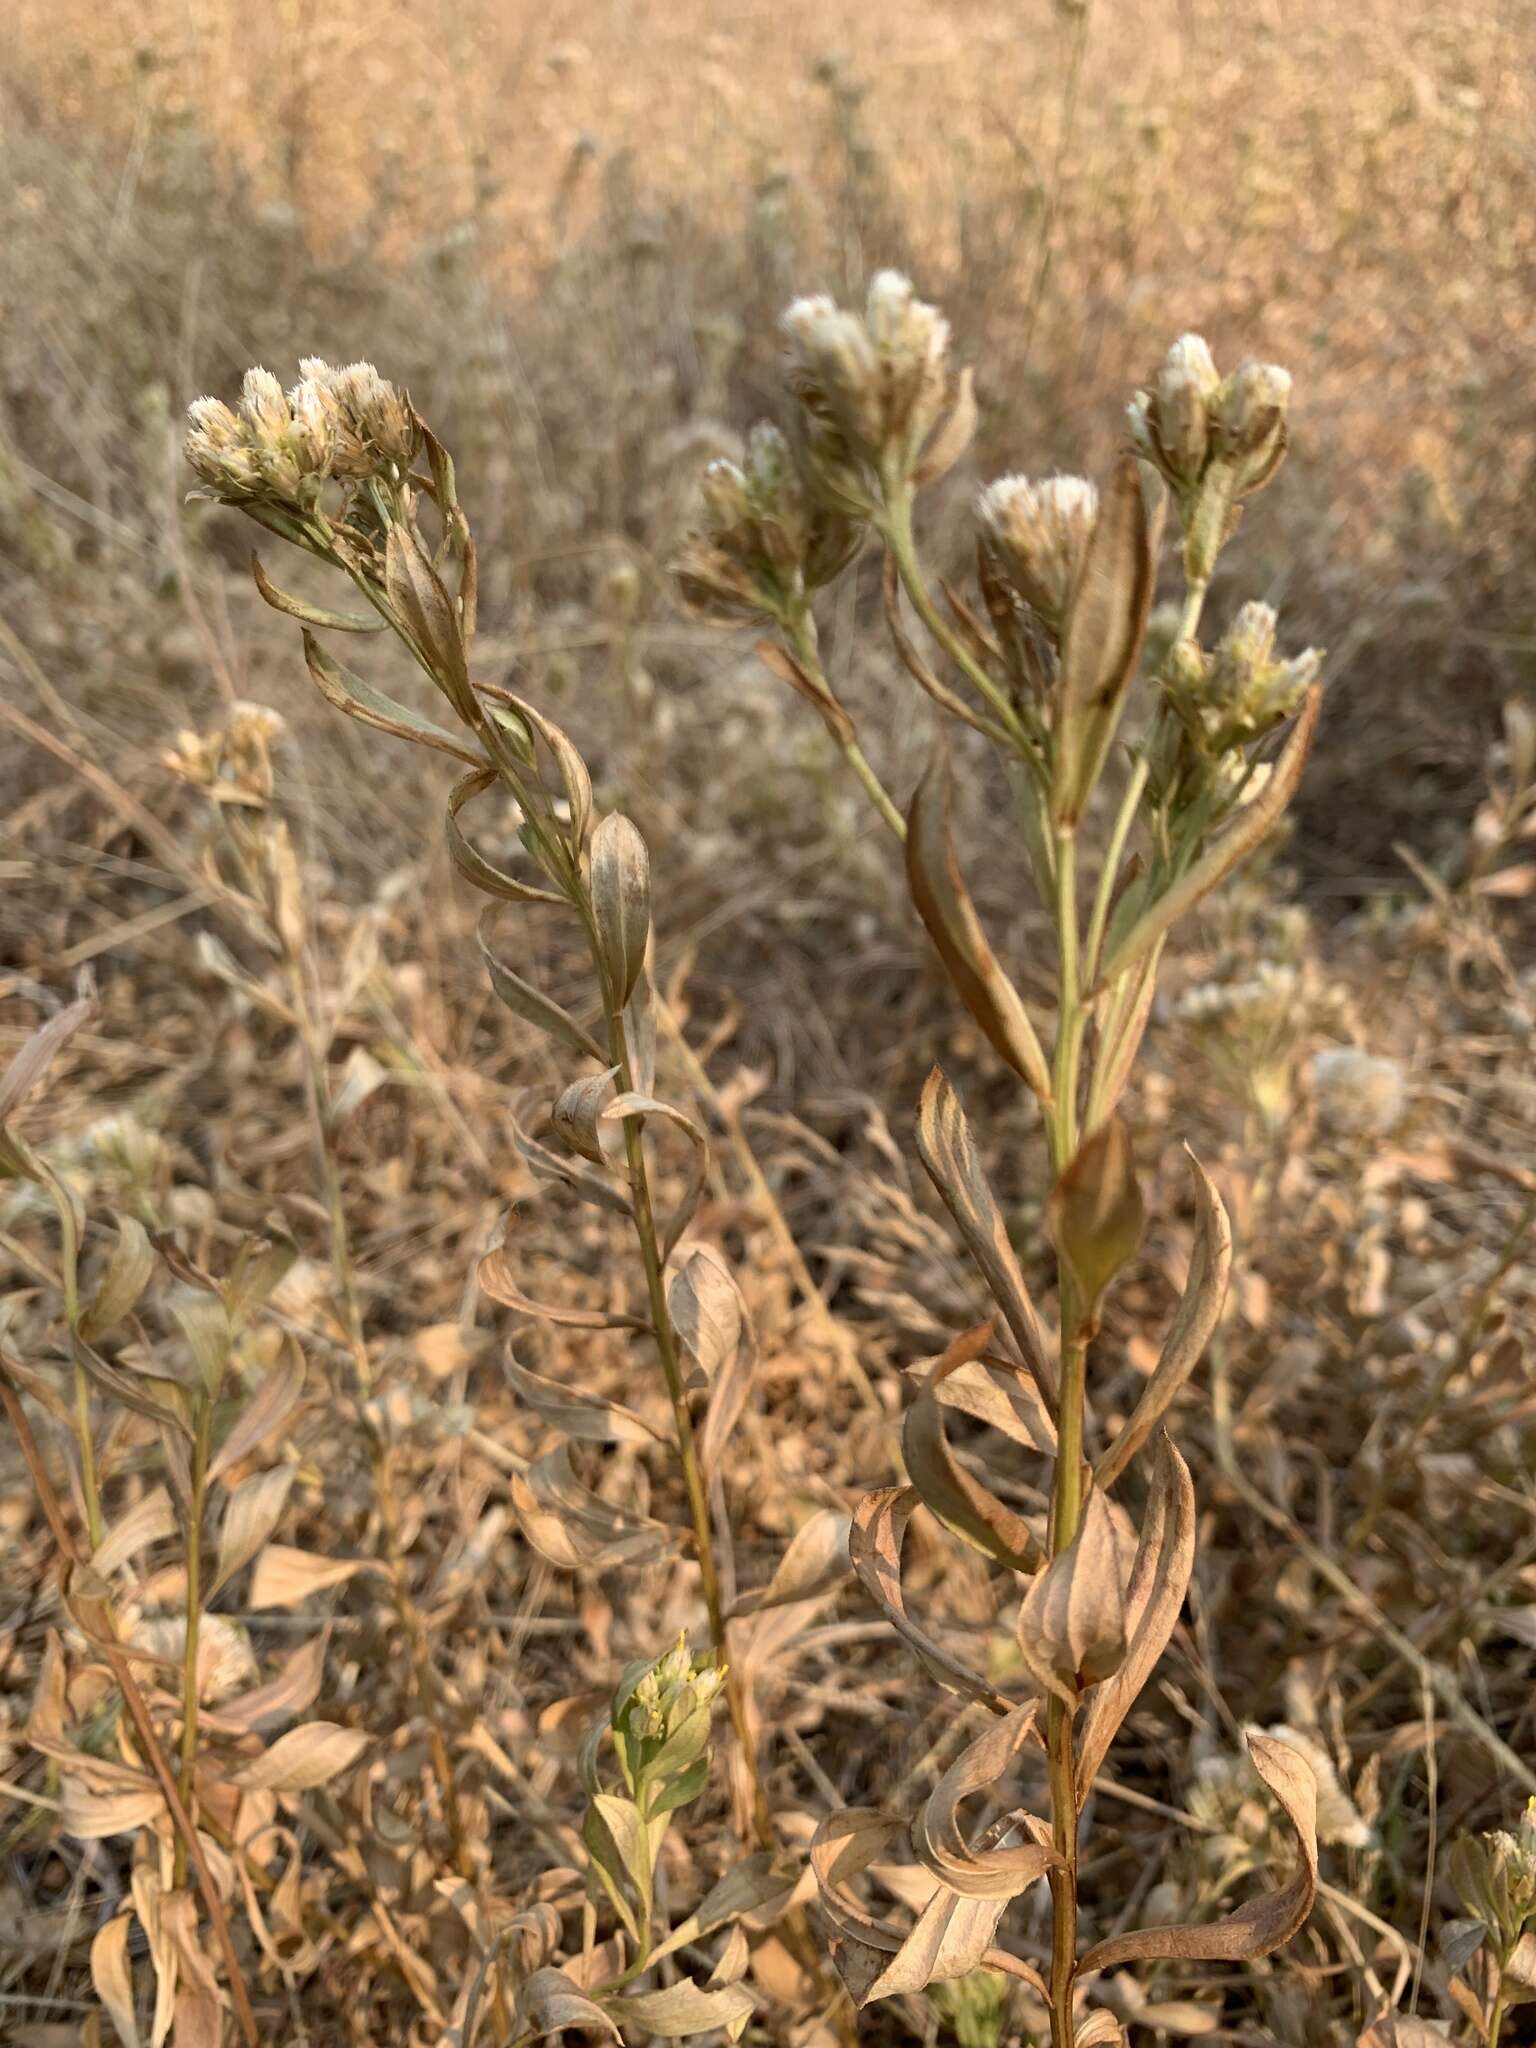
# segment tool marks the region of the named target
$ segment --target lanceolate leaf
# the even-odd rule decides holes
[[[1267,836],[1289,804],[1300,781],[1321,710],[1322,685],[1314,684],[1304,699],[1297,720],[1260,794],[1240,810],[1223,834],[1168,891],[1152,903],[1114,945],[1100,975],[1100,985],[1110,984],[1138,963],[1156,941],[1232,872]]]
[[[914,795],[907,818],[906,867],[912,900],[961,998],[1000,1056],[1029,1083],[1043,1104],[1051,1100],[1049,1072],[1041,1044],[1021,998],[996,961],[961,875],[948,823],[948,768],[941,757],[928,768]]]
[[[739,1597],[732,1608],[731,1619],[811,1598],[835,1585],[852,1570],[849,1552],[850,1518],[831,1509],[818,1509],[793,1537],[767,1586]]]
[[[93,982],[82,982],[82,993],[75,1002],[58,1012],[28,1037],[0,1075],[0,1127],[4,1124],[42,1079],[55,1058],[72,1037],[98,1014],[99,1004]]]
[[[1013,1711],[1014,1703],[952,1655],[909,1616],[901,1583],[901,1545],[906,1526],[920,1499],[915,1487],[897,1487],[874,1492],[864,1496],[855,1512],[849,1540],[850,1559],[855,1572],[874,1601],[941,1686],[985,1705],[1000,1716]]]
[[[993,1335],[990,1321],[957,1338],[939,1360],[905,1418],[902,1449],[910,1481],[932,1512],[951,1530],[981,1551],[1019,1572],[1034,1572],[1044,1561],[1044,1550],[1026,1522],[982,1484],[957,1458],[948,1440],[940,1391],[946,1378],[980,1357]]]
[[[272,608],[314,627],[368,634],[386,630],[387,622],[379,615],[338,611],[312,604],[281,589],[268,578],[258,555],[253,551],[251,558],[252,574],[259,593]]]
[[[620,1009],[627,1001],[643,969],[650,930],[650,865],[645,841],[634,824],[620,813],[612,813],[602,819],[591,834],[590,871],[592,902],[606,970]]]
[[[1080,1808],[1127,1713],[1148,1681],[1176,1626],[1193,1568],[1196,1522],[1194,1491],[1186,1463],[1166,1435],[1159,1445],[1145,1516],[1125,1598],[1126,1655],[1121,1666],[1093,1691],[1084,1717],[1077,1750],[1077,1795]]]
[[[490,951],[485,931],[486,919],[482,917],[477,928],[477,938],[495,993],[515,1013],[544,1032],[602,1065],[606,1064],[603,1053],[593,1038],[559,1005],[513,971]]]
[[[965,1798],[1000,1781],[1026,1742],[1040,1743],[1036,1727],[1039,1702],[1031,1700],[996,1722],[950,1766],[923,1807],[912,1829],[913,1850],[935,1877],[964,1898],[1006,1900],[1018,1895],[1059,1861],[1045,1828],[1044,1839],[976,1850],[968,1844],[959,1824],[959,1809]],[[1018,1812],[1010,1817],[1031,1832],[1031,1817]]]
[[[630,1314],[541,1302],[529,1297],[517,1283],[508,1244],[504,1242],[483,1256],[478,1264],[477,1275],[481,1289],[495,1301],[526,1315],[564,1327],[590,1329],[648,1329],[649,1325],[644,1319]]]
[[[643,1443],[659,1441],[658,1434],[630,1409],[534,1373],[520,1364],[509,1352],[505,1361],[505,1372],[515,1392],[542,1420],[568,1438],[585,1441]]]
[[[432,677],[461,718],[472,725],[477,716],[468,674],[463,635],[456,606],[412,527],[397,521],[390,526],[386,543],[385,588],[407,632],[430,666]]]
[[[523,1986],[518,1999],[520,2029],[540,2038],[570,2029],[620,2039],[617,2024],[595,2001],[581,1991],[561,1969],[547,1966],[534,1972]]]
[[[457,779],[449,795],[446,814],[446,837],[451,857],[459,871],[471,884],[485,893],[507,900],[526,902],[564,903],[566,899],[555,892],[521,880],[486,860],[468,840],[458,822],[458,814],[468,802],[501,781],[497,771],[482,766]]]
[[[305,657],[312,678],[332,706],[366,725],[447,753],[474,767],[483,767],[483,758],[469,741],[459,738],[430,719],[394,699],[357,674],[337,663],[307,629],[303,637]]]
[[[1316,1780],[1311,1767],[1295,1748],[1281,1740],[1252,1731],[1247,1736],[1249,1752],[1258,1774],[1280,1805],[1296,1837],[1300,1863],[1293,1879],[1210,1924],[1152,1927],[1115,1936],[1090,1948],[1081,1960],[1080,1973],[1107,1968],[1120,1963],[1160,1960],[1249,1962],[1268,1955],[1292,1939],[1309,1917],[1317,1889]]]
[[[1055,1379],[1044,1334],[958,1096],[938,1067],[931,1070],[921,1096],[917,1124],[917,1144],[922,1163],[949,1210],[1029,1369],[1047,1394],[1055,1395]]]
[[[608,2008],[620,2022],[659,2037],[681,2038],[718,2029],[740,2028],[752,2015],[755,2005],[752,1994],[739,1984],[707,1989],[687,1979],[659,1990],[608,1999]]]
[[[1155,577],[1152,541],[1137,457],[1129,454],[1122,458],[1103,500],[1071,600],[1063,641],[1057,703],[1052,814],[1058,826],[1075,829],[1101,772],[1139,662]]]
[[[1218,1323],[1226,1297],[1232,1258],[1232,1236],[1229,1218],[1216,1187],[1192,1153],[1188,1153],[1197,1207],[1194,1246],[1186,1286],[1157,1364],[1123,1430],[1095,1467],[1095,1481],[1101,1489],[1112,1485],[1151,1436],[1198,1363]]]

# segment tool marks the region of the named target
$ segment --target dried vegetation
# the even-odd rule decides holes
[[[0,2040],[61,2043],[526,2044],[541,2037],[1102,2044],[1202,2037],[1291,2048],[1517,2042],[1536,2007],[1536,1498],[1527,1322],[1536,1285],[1536,858],[1527,23],[1448,8],[1152,16],[1106,4],[909,14],[876,51],[855,15],[802,26],[782,105],[748,95],[767,29],[673,10],[643,50],[596,9],[579,39],[473,7],[401,18],[143,8],[132,28],[23,5],[6,31],[0,592],[6,904],[0,972]]]

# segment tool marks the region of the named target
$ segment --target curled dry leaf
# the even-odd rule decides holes
[[[590,885],[603,965],[620,1009],[627,1002],[644,967],[651,926],[649,854],[644,839],[635,825],[621,813],[611,813],[600,821],[592,833],[590,852]]]
[[[460,777],[449,792],[445,821],[448,850],[456,868],[476,889],[504,900],[561,904],[566,900],[558,893],[524,881],[488,861],[469,841],[458,821],[459,814],[470,800],[501,783],[497,770],[481,766]]]
[[[959,1807],[967,1796],[996,1784],[1028,1741],[1040,1742],[1036,1727],[1038,1702],[1031,1700],[996,1722],[948,1768],[912,1826],[912,1843],[918,1858],[937,1879],[964,1898],[1006,1900],[1016,1896],[1061,1860],[1051,1845],[1049,1828],[1020,1811],[1009,1817],[1034,1838],[1015,1845],[976,1850],[968,1845],[959,1823]]]
[[[253,578],[260,595],[273,609],[309,625],[327,629],[363,633],[387,631],[387,622],[377,614],[344,612],[315,605],[282,589],[269,579],[257,554],[253,550],[250,561]]]
[[[705,1133],[694,1119],[675,1107],[641,1091],[627,1091],[617,1096],[601,1113],[604,1122],[621,1122],[630,1118],[659,1117],[683,1133],[692,1147],[690,1169],[678,1201],[665,1222],[661,1237],[661,1254],[664,1262],[669,1257],[694,1215],[703,1192],[709,1164],[709,1144]]]
[[[906,1526],[920,1499],[915,1487],[897,1487],[873,1492],[863,1497],[854,1515],[849,1538],[850,1561],[862,1585],[937,1681],[948,1689],[979,1702],[1001,1716],[1011,1712],[1015,1704],[948,1651],[909,1616],[901,1583],[901,1547]]]
[[[1080,1808],[1126,1715],[1147,1682],[1176,1625],[1192,1571],[1195,1551],[1196,1515],[1193,1485],[1185,1461],[1165,1434],[1159,1445],[1150,1493],[1125,1598],[1124,1617],[1126,1652],[1123,1663],[1095,1690],[1084,1717],[1077,1750],[1077,1797]]]
[[[106,1533],[91,1559],[92,1569],[103,1579],[129,1561],[140,1551],[175,1534],[177,1527],[176,1517],[167,1489],[158,1485],[121,1516]]]
[[[1073,1707],[1085,1688],[1109,1678],[1120,1666],[1126,1653],[1126,1612],[1119,1546],[1113,1517],[1102,1493],[1090,1492],[1076,1536],[1033,1581],[1021,1606],[1018,1629],[1021,1652],[1032,1677]]]
[[[904,1418],[903,1452],[909,1478],[926,1505],[946,1527],[983,1553],[1019,1572],[1032,1573],[1044,1562],[1044,1551],[1027,1523],[983,1485],[957,1458],[947,1438],[941,1390],[949,1377],[979,1360],[993,1336],[990,1320],[959,1336],[942,1355]]]
[[[530,1465],[526,1474],[512,1474],[509,1484],[512,1502],[527,1541],[547,1560],[565,1569],[604,1569],[618,1564],[647,1562],[664,1554],[673,1546],[673,1534],[664,1525],[609,1504],[580,1482],[571,1463],[569,1444],[563,1443]]]
[[[696,1244],[688,1250],[667,1283],[668,1312],[677,1336],[695,1370],[691,1383],[697,1389],[713,1382],[741,1344],[746,1318],[743,1300],[725,1257],[711,1244]]]
[[[875,1919],[849,1889],[852,1880],[884,1857],[907,1833],[899,1819],[870,1809],[849,1809],[829,1815],[819,1826],[811,1844],[811,1863],[821,1891],[822,1910],[833,1931],[833,1957],[856,2006],[968,1975],[983,1963],[1008,1900],[1004,1898],[967,1898],[941,1883],[935,1886],[906,1934]],[[1006,1820],[987,1830],[976,1848],[981,1856],[1013,1847],[1017,1833],[1013,1821]]]
[[[568,1328],[646,1330],[651,1326],[642,1318],[631,1314],[540,1302],[526,1295],[514,1279],[509,1242],[515,1219],[509,1214],[503,1241],[478,1260],[477,1275],[481,1288],[492,1300],[533,1318]]]
[[[1226,1298],[1232,1260],[1232,1231],[1227,1212],[1215,1185],[1192,1153],[1188,1153],[1197,1207],[1194,1246],[1185,1289],[1158,1360],[1125,1427],[1095,1467],[1095,1484],[1103,1489],[1113,1484],[1153,1433],[1197,1365],[1219,1321]]]
[[[547,1035],[590,1058],[600,1066],[605,1064],[604,1055],[596,1040],[560,1006],[507,966],[491,950],[485,933],[490,912],[483,914],[477,925],[477,941],[495,993],[509,1009]]]
[[[303,1725],[279,1736],[263,1754],[235,1773],[232,1781],[243,1790],[293,1792],[319,1788],[355,1762],[371,1740],[367,1732],[321,1721]]]
[[[921,1095],[917,1124],[917,1146],[924,1167],[951,1214],[1028,1367],[1045,1393],[1055,1395],[1055,1376],[1047,1342],[958,1095],[938,1067],[932,1068]]]
[[[951,1372],[936,1390],[941,1405],[992,1428],[1033,1453],[1053,1458],[1056,1448],[1056,1430],[1033,1379],[1015,1360],[986,1353]],[[909,1369],[915,1377],[923,1377],[922,1365]]]
[[[616,1068],[610,1067],[598,1074],[583,1077],[569,1084],[558,1097],[551,1112],[551,1125],[563,1143],[580,1157],[597,1166],[611,1169],[619,1163],[623,1152],[622,1135],[610,1124],[600,1125],[599,1120],[612,1095]]]
[[[602,2007],[577,1988],[565,1971],[552,1966],[535,1971],[523,1986],[518,1999],[520,2030],[540,2038],[569,2029],[619,2039],[618,2027]]]
[[[849,1553],[850,1517],[830,1509],[818,1509],[795,1534],[767,1585],[741,1596],[730,1611],[733,1619],[814,1597],[836,1585],[852,1568]]]
[[[1206,1960],[1253,1961],[1271,1953],[1293,1938],[1309,1917],[1317,1890],[1316,1781],[1311,1767],[1292,1745],[1252,1731],[1246,1741],[1257,1772],[1280,1805],[1296,1837],[1300,1861],[1296,1875],[1289,1881],[1210,1924],[1147,1928],[1115,1936],[1090,1948],[1079,1965],[1082,1972],[1108,1968],[1120,1963],[1156,1960]]]
[[[309,1709],[319,1695],[329,1632],[322,1631],[289,1655],[276,1676],[265,1684],[220,1705],[215,1714],[205,1717],[208,1723],[231,1733],[269,1733]]]
[[[1124,455],[1104,496],[1073,591],[1063,635],[1057,697],[1052,815],[1059,828],[1074,829],[1098,780],[1138,667],[1155,577],[1153,538],[1136,456]]]
[[[468,724],[476,723],[477,711],[469,679],[463,633],[457,607],[437,573],[412,523],[396,520],[389,523],[385,555],[384,586],[410,640],[426,659],[433,677],[459,716]]]
[[[628,1218],[634,1213],[627,1194],[610,1180],[591,1170],[582,1162],[558,1155],[532,1137],[514,1112],[509,1118],[514,1143],[521,1157],[538,1180],[564,1186],[581,1199]]]
[[[906,868],[912,900],[961,998],[1000,1056],[1029,1083],[1043,1105],[1051,1100],[1049,1069],[1040,1042],[1021,997],[997,962],[963,880],[950,831],[947,763],[940,757],[929,766],[913,797],[907,817]]]
[[[579,1441],[645,1443],[660,1441],[658,1434],[629,1408],[538,1375],[520,1364],[509,1351],[505,1361],[506,1376],[514,1391],[540,1418],[565,1437]]]
[[[80,1332],[85,1341],[92,1343],[125,1318],[137,1304],[155,1269],[156,1255],[146,1229],[135,1218],[124,1216],[116,1219],[117,1240],[105,1271],[79,1321]]]

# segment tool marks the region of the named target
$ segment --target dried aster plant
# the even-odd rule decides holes
[[[862,1583],[940,1683],[994,1712],[996,1724],[951,1767],[915,1819],[864,1809],[832,1815],[812,1850],[841,1969],[859,2004],[993,1966],[1027,1978],[1048,2010],[1054,2048],[1120,2038],[1113,2013],[1083,2011],[1080,1989],[1097,1971],[1139,1960],[1261,1957],[1291,1938],[1308,1917],[1316,1882],[1315,1777],[1295,1747],[1255,1733],[1249,1753],[1296,1835],[1299,1867],[1289,1880],[1215,1923],[1128,1931],[1079,1949],[1080,1814],[1117,1731],[1173,1633],[1194,1562],[1196,1511],[1187,1467],[1161,1426],[1221,1316],[1231,1258],[1230,1227],[1215,1185],[1192,1158],[1197,1237],[1186,1289],[1155,1370],[1118,1436],[1089,1448],[1089,1359],[1109,1289],[1140,1246],[1144,1213],[1121,1103],[1146,1028],[1167,933],[1273,830],[1296,787],[1319,712],[1318,655],[1281,656],[1270,609],[1247,604],[1209,652],[1198,633],[1218,551],[1285,454],[1288,376],[1255,363],[1222,377],[1201,340],[1185,336],[1130,407],[1130,446],[1102,491],[1083,479],[1004,477],[980,495],[976,609],[946,588],[947,614],[933,599],[913,536],[914,497],[964,451],[975,418],[968,375],[952,371],[947,323],[900,276],[876,277],[862,319],[821,298],[797,300],[784,318],[794,412],[789,433],[758,429],[745,471],[717,462],[704,478],[703,516],[677,563],[687,592],[770,624],[762,657],[814,704],[904,850],[911,896],[957,991],[988,1039],[1040,1104],[1053,1184],[1048,1213],[1059,1276],[1059,1334],[1049,1335],[1031,1299],[958,1095],[935,1068],[919,1107],[917,1148],[991,1294],[996,1312],[938,1359],[905,1419],[906,1485],[868,1495],[856,1513],[851,1551]],[[1017,795],[1020,857],[1056,930],[1056,1009],[1048,1031],[994,956],[963,879],[949,825],[950,764],[941,750],[903,812],[881,784],[821,663],[811,602],[871,531],[884,549],[886,615],[901,664],[944,712],[983,734],[1005,759]],[[1020,1579],[1018,1646],[1035,1693],[1017,1701],[955,1658],[907,1608],[901,1577],[902,1532],[918,1507]],[[955,1409],[989,1422],[1050,1467],[1050,1515],[1043,1529],[1021,1516],[953,1453],[946,1419]],[[909,1931],[872,1917],[853,1882],[906,1841],[935,1884]],[[974,1839],[959,1812],[1032,1746],[1047,1760],[1049,1813],[1012,1810]],[[1170,493],[1183,537],[1184,600],[1161,658],[1143,663],[1165,494]],[[993,1945],[1005,1904],[1044,1876],[1052,1889],[1053,1935],[1047,1973]],[[1138,1542],[1126,1556],[1111,1492],[1145,1451],[1151,1464]],[[1125,761],[1094,873],[1085,873],[1081,831],[1119,756]],[[925,653],[903,620],[902,593],[932,642]],[[1260,758],[1265,740],[1291,723],[1275,758]],[[1132,704],[1146,711],[1129,741]]]
[[[514,1122],[514,1136],[531,1171],[631,1226],[645,1300],[631,1310],[565,1307],[530,1299],[519,1281],[515,1224],[479,1265],[484,1291],[524,1317],[583,1330],[620,1329],[649,1339],[665,1386],[711,1637],[707,1675],[683,1650],[657,1668],[664,1720],[687,1695],[688,1743],[707,1732],[707,1698],[723,1690],[736,1738],[732,1777],[739,1827],[761,1853],[730,1897],[732,1917],[785,1890],[772,1859],[777,1841],[761,1779],[746,1686],[727,1656],[727,1598],[709,1492],[750,1385],[754,1343],[744,1303],[724,1258],[685,1237],[704,1186],[709,1147],[695,1119],[655,1094],[655,1000],[651,979],[650,857],[638,828],[621,813],[598,814],[589,770],[569,736],[532,703],[473,676],[477,557],[448,454],[411,406],[367,364],[340,371],[310,360],[288,394],[264,371],[249,372],[238,413],[208,398],[193,406],[186,452],[205,489],[350,578],[369,611],[324,610],[280,589],[256,562],[256,584],[270,606],[302,621],[308,670],[328,701],[362,723],[451,755],[465,767],[446,801],[447,844],[462,876],[496,903],[550,906],[572,918],[585,941],[600,1021],[594,1031],[538,988],[493,945],[493,906],[481,920],[480,945],[495,994],[568,1056],[590,1064],[561,1091],[550,1112],[553,1145]],[[678,1532],[610,1501],[584,1482],[580,1465],[592,1446],[654,1442],[656,1434],[637,1412],[547,1379],[510,1358],[513,1389],[554,1432],[554,1444],[512,1483],[513,1502],[527,1540],[549,1562],[569,1570],[631,1565],[676,1552]],[[633,1780],[619,1804],[592,1781],[587,1843],[593,1869],[632,1949],[605,1978],[584,1976],[586,2013],[692,1935],[659,1943],[648,1906],[663,1806]],[[449,706],[456,730],[422,716],[335,661],[316,631],[392,631]],[[639,1995],[605,2008],[670,2035],[742,2022],[747,2004],[729,1974],[652,2014]],[[468,804],[496,788],[515,806],[521,870],[496,865],[473,845],[461,821]],[[796,1601],[816,1590],[821,1523],[766,1589],[742,1608]],[[680,1198],[666,1215],[656,1205],[650,1146],[665,1133],[689,1158]],[[530,2036],[583,2023],[533,1978],[520,1986],[522,2023]],[[631,1684],[612,1724],[622,1762],[643,1697]],[[814,1970],[808,1930],[797,1908],[784,1923],[789,1940]]]

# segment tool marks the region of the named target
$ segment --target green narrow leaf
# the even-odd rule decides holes
[[[260,595],[274,609],[314,627],[361,633],[375,633],[387,630],[387,621],[375,615],[338,611],[312,604],[280,588],[269,579],[257,554],[253,551],[251,558],[252,575]]]

